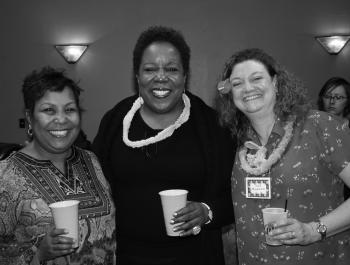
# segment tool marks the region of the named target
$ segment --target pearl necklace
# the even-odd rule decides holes
[[[123,140],[126,145],[133,148],[145,146],[161,141],[171,136],[173,132],[189,119],[190,113],[190,105],[191,107],[190,101],[186,94],[183,94],[182,97],[185,106],[179,118],[175,122],[174,124],[169,126],[160,132],[155,136],[150,138],[138,141],[131,141],[128,139],[128,135],[131,123],[132,120],[137,110],[141,107],[143,103],[143,99],[140,97],[134,102],[132,107],[130,111],[126,115],[123,121]]]
[[[244,143],[245,147],[239,152],[239,156],[242,169],[247,173],[258,176],[263,174],[269,170],[282,156],[284,152],[286,147],[291,139],[292,135],[293,127],[293,121],[289,121],[285,127],[284,126],[285,134],[280,143],[267,160],[265,159],[267,150],[265,146],[259,146],[250,141]],[[258,150],[254,156],[250,154],[246,155],[248,146],[254,146]]]

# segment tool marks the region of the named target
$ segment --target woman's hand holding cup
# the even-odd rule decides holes
[[[176,231],[184,231],[180,233],[180,237],[184,237],[193,235],[193,228],[197,226],[202,227],[208,220],[208,210],[203,204],[196,202],[192,202],[188,201],[186,207],[183,208],[179,210],[174,213],[174,217],[171,221],[173,224],[182,223],[182,224],[178,226],[174,226],[173,230]]]
[[[50,231],[52,232],[47,233],[41,243],[38,250],[38,256],[40,261],[51,260],[52,260],[57,257],[66,255],[70,254],[74,251],[74,247],[77,243],[75,239],[63,236],[69,233],[70,232],[66,229],[54,229]]]
[[[274,239],[279,240],[284,244],[289,245],[308,245],[317,241],[319,236],[319,235],[315,230],[309,222],[309,224],[300,222],[296,219],[291,218],[287,218],[276,222],[274,225],[274,229],[269,233]]]

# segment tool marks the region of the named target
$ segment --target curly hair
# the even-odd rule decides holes
[[[185,76],[188,74],[190,61],[190,49],[185,40],[181,32],[176,30],[172,28],[160,26],[153,26],[142,32],[137,40],[133,53],[133,70],[135,75],[138,75],[140,66],[142,59],[143,54],[145,49],[153,43],[157,42],[162,43],[169,43],[175,47],[178,51],[180,55],[181,61]]]
[[[33,115],[36,102],[41,99],[44,95],[46,91],[57,92],[61,92],[67,87],[71,89],[74,95],[75,99],[80,115],[82,110],[80,107],[79,100],[80,92],[83,91],[78,85],[79,82],[76,82],[66,76],[65,69],[55,69],[47,66],[38,71],[34,70],[26,76],[23,80],[22,90],[25,106],[31,116]]]
[[[325,111],[323,99],[323,95],[332,91],[336,88],[340,86],[342,86],[344,89],[348,98],[350,98],[350,83],[345,80],[345,79],[338,77],[333,77],[328,80],[323,86],[320,91],[318,95],[318,99],[317,104],[319,108],[319,110],[324,111]],[[350,100],[348,99],[347,98],[347,102],[346,106],[343,111],[343,116],[346,117],[350,112]]]
[[[221,80],[225,80],[229,78],[235,65],[250,60],[252,60],[263,64],[271,77],[276,79],[276,85],[278,93],[274,107],[274,114],[283,121],[287,121],[291,117],[295,117],[297,123],[303,122],[305,113],[311,108],[311,103],[308,98],[307,91],[301,81],[296,78],[290,73],[280,64],[276,61],[268,54],[260,49],[254,48],[249,48],[235,53],[227,60],[221,75]],[[237,136],[238,145],[242,144],[244,139],[247,134],[250,124],[248,119],[234,104],[232,93],[223,94],[218,91],[217,90],[214,99],[214,105],[219,113],[219,122],[221,126],[227,127],[231,130],[232,136]]]

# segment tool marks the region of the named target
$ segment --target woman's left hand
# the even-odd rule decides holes
[[[271,231],[269,235],[273,236],[273,239],[280,240],[283,244],[290,245],[308,245],[316,241],[315,236],[314,228],[310,224],[302,223],[295,219],[291,218],[287,218],[282,220],[278,221],[274,224],[275,229]]]
[[[202,227],[208,220],[208,210],[203,204],[196,202],[187,202],[187,206],[179,210],[174,213],[174,217],[172,220],[175,225],[173,231],[183,231],[179,236],[184,237],[192,235],[193,228],[196,226]],[[184,223],[178,226],[176,226],[177,223],[182,223],[183,221]]]

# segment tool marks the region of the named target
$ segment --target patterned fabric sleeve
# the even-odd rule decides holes
[[[315,127],[315,141],[319,156],[318,159],[322,162],[324,166],[328,168],[336,175],[337,175],[347,166],[350,161],[350,131],[347,125],[339,118],[333,115],[328,114],[323,112],[315,112],[315,115],[307,117],[312,120]]]
[[[49,222],[45,222],[45,216],[40,214],[41,210],[40,203],[41,199],[35,195],[33,191],[22,176],[22,172],[14,164],[10,159],[0,161],[0,251],[0,264],[40,264],[36,254],[37,249],[40,244],[44,234],[50,227]]]

